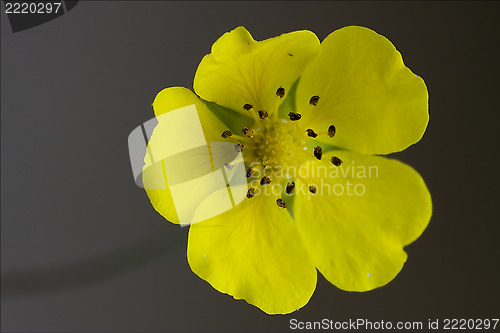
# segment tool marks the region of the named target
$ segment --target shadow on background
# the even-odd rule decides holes
[[[90,285],[104,281],[148,263],[166,255],[179,245],[186,242],[184,237],[169,237],[164,233],[156,233],[126,247],[106,253],[92,256],[74,262],[51,266],[43,268],[25,269],[10,273],[1,274],[2,298],[13,297],[30,296],[35,294],[48,293]]]

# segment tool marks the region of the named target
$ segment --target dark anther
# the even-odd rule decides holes
[[[301,119],[301,115],[298,113],[290,112],[288,115],[291,121],[296,121],[300,119]]]
[[[243,107],[244,109],[248,111],[249,110],[253,108],[253,105],[249,104],[245,104]]]
[[[252,129],[245,127],[242,130],[243,134],[248,137],[253,137],[254,135],[254,131]]]
[[[317,193],[317,189],[316,186],[312,185],[309,186],[309,190],[312,194],[316,194]]]
[[[289,53],[288,54],[289,56],[293,56],[293,54]]]
[[[335,156],[334,155],[331,159],[332,164],[336,165],[334,166],[339,166],[343,163],[342,160],[339,160],[341,159]]]
[[[317,136],[318,135],[314,132],[315,131],[311,129],[307,129],[307,134],[309,137],[316,138]]]
[[[330,125],[332,126],[329,126],[328,130],[328,134],[331,138],[332,137],[336,134],[336,129],[334,125]]]
[[[268,112],[263,110],[262,110],[258,111],[258,112],[260,119],[263,119],[268,117]]]
[[[255,196],[255,190],[254,188],[250,188],[249,190],[248,188],[247,194],[247,198],[249,198],[249,199]]]
[[[252,166],[250,166],[247,171],[246,173],[246,177],[249,178],[253,176],[254,174],[254,170]]]
[[[237,152],[242,152],[242,151],[244,147],[241,143],[239,143],[235,145],[235,148]]]
[[[319,160],[323,159],[322,158],[322,148],[320,146],[316,146],[314,149],[314,156]]]
[[[233,165],[229,164],[231,163],[226,163],[225,166],[228,170],[232,170],[233,169]]]
[[[286,208],[286,203],[282,198],[278,198],[276,201],[276,202],[279,207]]]
[[[291,183],[287,183],[285,192],[287,193],[285,194],[291,195],[295,187],[295,183],[292,181]]]
[[[311,97],[311,98],[309,102],[311,105],[316,106],[318,103],[320,97],[318,96],[315,96]]]
[[[284,88],[280,86],[277,90],[276,93],[276,95],[280,97],[281,98],[283,98],[285,94],[285,90]]]
[[[261,179],[260,184],[262,185],[266,185],[271,183],[271,181],[269,177],[265,176]]]
[[[225,139],[231,136],[232,136],[232,132],[229,130],[224,131],[221,135],[221,137]]]

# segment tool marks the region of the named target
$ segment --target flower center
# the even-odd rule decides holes
[[[243,135],[234,134],[229,130],[222,132],[221,138],[236,140],[235,149],[240,152],[244,150],[244,159],[248,166],[246,175],[251,184],[246,197],[250,199],[262,191],[254,186],[272,186],[279,185],[285,179],[286,186],[283,191],[278,192],[285,194],[284,198],[281,194],[276,200],[277,207],[286,208],[286,197],[292,195],[296,186],[295,181],[296,176],[302,181],[307,182],[295,173],[300,167],[302,162],[313,156],[318,160],[322,159],[323,154],[321,146],[316,146],[313,151],[307,149],[306,140],[313,140],[319,135],[328,135],[331,139],[337,131],[334,125],[330,126],[327,131],[317,133],[312,129],[306,129],[299,124],[302,114],[295,112],[288,112],[289,120],[277,118],[279,101],[285,94],[284,87],[279,87],[276,92],[277,100],[276,107],[271,115],[265,110],[255,111],[252,104],[244,104],[242,108],[252,113],[255,120],[252,128],[245,127],[241,130]],[[318,103],[320,96],[312,96],[309,102],[310,107],[314,108]],[[337,157],[331,157],[332,165],[338,166],[343,162]],[[316,186],[308,185],[309,192],[316,194]],[[291,175],[289,170],[293,170]]]
[[[299,164],[299,154],[306,146],[306,136],[299,132],[297,124],[280,119],[276,120],[271,120],[263,121],[260,127],[256,128],[254,139],[254,146],[256,157],[262,162],[263,166],[267,166],[280,168],[285,168]]]

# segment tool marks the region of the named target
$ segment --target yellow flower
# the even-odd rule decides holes
[[[367,291],[385,285],[399,273],[408,256],[402,248],[417,239],[426,227],[431,217],[431,198],[424,181],[414,169],[396,160],[375,156],[401,151],[420,140],[428,124],[428,95],[424,81],[404,65],[401,55],[386,38],[365,27],[349,26],[333,32],[321,43],[311,31],[296,31],[257,43],[245,28],[239,27],[219,38],[198,66],[194,81],[194,92],[181,87],[166,88],[159,93],[153,104],[157,118],[173,110],[195,106],[206,142],[229,142],[242,152],[248,185],[245,180],[245,198],[231,210],[223,209],[212,217],[190,226],[187,253],[188,262],[193,271],[219,291],[247,301],[269,314],[284,314],[297,310],[306,304],[315,290],[318,271],[338,288],[349,291]],[[155,209],[172,223],[182,223],[178,205],[172,193],[177,190],[162,169],[166,164],[175,165],[172,161],[153,164],[147,157],[143,177],[147,193]],[[149,143],[149,149],[158,151],[175,147],[183,140],[195,140],[172,121],[159,121]],[[204,185],[190,187],[189,196],[205,198]],[[195,169],[202,163],[188,153],[183,158],[193,158],[189,164]],[[166,136],[174,133],[180,142],[166,141]],[[167,183],[163,188],[147,185],[156,181]]]

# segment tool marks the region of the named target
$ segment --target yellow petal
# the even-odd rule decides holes
[[[348,26],[332,33],[321,43],[321,53],[301,77],[296,95],[297,111],[303,110],[303,123],[317,132],[326,131],[332,123],[338,131],[333,139],[325,135],[317,137],[318,139],[350,150],[368,154],[386,154],[402,150],[420,140],[428,124],[428,95],[424,81],[404,65],[401,55],[389,40],[365,27]],[[308,106],[311,96],[320,96],[317,107]]]
[[[156,118],[144,124],[148,135],[152,134],[149,142],[142,176],[145,189],[153,206],[163,217],[174,223],[180,223],[184,220],[191,221],[192,217],[182,213],[193,209],[185,205],[190,204],[196,206],[204,200],[206,196],[213,194],[217,189],[226,187],[223,177],[213,173],[214,169],[209,149],[209,144],[221,140],[220,135],[227,127],[209,111],[205,104],[190,90],[180,87],[173,87],[162,90],[156,97],[153,104]]]
[[[409,166],[398,161],[376,156],[370,156],[344,151],[334,151],[324,155],[322,160],[311,162],[301,175],[317,187],[317,194],[313,195],[305,189],[302,182],[298,188],[293,209],[296,223],[318,269],[331,283],[344,290],[353,291],[367,291],[387,284],[399,273],[407,257],[403,247],[419,237],[428,224],[432,213],[432,205],[430,195],[424,182],[418,173]],[[330,161],[332,155],[344,162],[336,168]]]
[[[287,211],[277,206],[273,198],[260,194],[251,199],[246,199],[237,207],[215,218],[191,225],[189,233],[188,248],[188,261],[193,271],[219,291],[231,295],[236,299],[243,299],[269,314],[284,314],[297,310],[306,304],[315,290],[317,274],[314,266],[297,232],[296,226]]]
[[[319,52],[319,42],[315,34],[309,31],[296,31],[262,41],[256,42],[244,27],[239,27],[230,32],[226,33],[215,42],[212,48],[212,52],[203,58],[197,70],[194,81],[194,88],[197,94],[202,98],[242,113],[252,112],[243,109],[244,104],[251,104],[254,108],[253,112],[264,109],[271,115],[282,100],[275,95],[279,87],[285,88],[285,94],[300,75],[306,65]]]
[[[164,89],[158,93],[153,103],[154,112],[156,117],[158,117],[168,112],[195,104],[205,138],[208,142],[217,141],[221,141],[221,133],[228,127],[212,113],[207,107],[204,102],[200,100],[198,96],[188,89],[183,87],[171,87]]]

